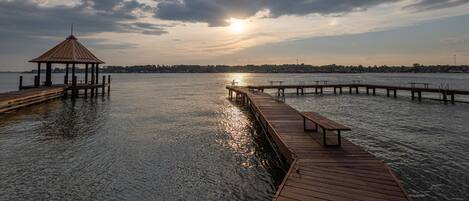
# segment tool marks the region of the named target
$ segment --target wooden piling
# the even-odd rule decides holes
[[[88,82],[88,73],[89,67],[88,65],[90,64],[85,64],[85,85],[86,85],[90,84]],[[84,90],[84,96],[86,99],[88,95],[88,91],[86,87]]]
[[[106,95],[105,94],[106,79],[106,77],[104,74],[102,77],[102,96]]]
[[[72,99],[75,99],[77,97],[76,90],[77,82],[77,78],[78,77],[74,76],[72,78],[72,91],[71,89],[72,93]]]
[[[23,88],[23,76],[19,76],[19,90],[20,92]]]
[[[422,92],[420,91],[418,91],[418,101],[420,101],[421,103],[422,99]]]
[[[375,97],[376,93],[376,88],[373,88],[373,94]]]
[[[107,91],[108,95],[110,95],[111,83],[111,75],[108,75],[108,90],[107,88],[108,92]]]

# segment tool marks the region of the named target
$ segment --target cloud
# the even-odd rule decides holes
[[[413,10],[418,12],[430,10],[440,9],[453,7],[462,5],[468,3],[469,3],[469,0],[421,0],[417,3],[411,4],[403,8],[406,9]]]
[[[207,23],[211,26],[223,26],[227,25],[226,19],[235,18],[241,19],[253,16],[258,12],[266,10],[269,12],[269,16],[274,18],[285,15],[292,15],[301,16],[315,13],[324,15],[335,14],[342,14],[350,12],[363,11],[370,7],[391,2],[396,2],[399,0],[355,0],[351,1],[337,0],[296,0],[292,1],[280,0],[239,0],[235,1],[231,0],[159,0],[154,16],[161,19],[189,22],[202,22]]]
[[[1,52],[5,53],[17,51],[28,46],[33,47],[43,44],[49,44],[50,40],[58,41],[53,37],[66,37],[69,33],[69,28],[72,22],[75,26],[75,33],[80,36],[86,36],[104,32],[127,33],[136,33],[156,35],[167,34],[165,29],[169,26],[138,22],[140,12],[147,12],[152,9],[148,5],[142,4],[134,0],[84,0],[73,6],[65,5],[55,5],[53,6],[41,4],[31,0],[17,0],[13,1],[0,1],[0,36]]]

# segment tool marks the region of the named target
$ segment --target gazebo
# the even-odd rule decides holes
[[[105,62],[97,58],[94,54],[81,44],[73,34],[72,34],[65,40],[35,59],[30,60],[29,62],[37,63],[37,74],[34,80],[34,87],[41,87],[41,81],[40,77],[42,64],[46,64],[46,77],[43,86],[48,87],[53,86],[52,79],[52,64],[66,64],[64,80],[65,87],[69,88],[70,84],[72,87],[72,94],[77,87],[77,80],[75,72],[76,65],[85,65],[85,74],[84,85],[97,85],[99,80],[99,64],[104,64]],[[69,82],[69,66],[71,66],[72,82]],[[89,66],[91,66],[91,80],[88,79],[89,70]]]

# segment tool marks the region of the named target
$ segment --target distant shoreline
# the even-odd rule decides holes
[[[457,66],[453,65],[434,65],[428,66],[417,64],[410,66],[364,66],[360,65],[356,66],[330,65],[320,66],[316,66],[304,64],[285,64],[281,65],[249,65],[239,66],[217,65],[146,65],[124,66],[105,66],[100,68],[100,72],[105,73],[469,73],[469,65],[461,65]],[[65,68],[56,68],[52,69],[52,73],[65,73]],[[76,69],[75,73],[84,73],[84,68],[82,64],[80,67]],[[36,73],[37,69],[32,69],[34,70],[22,72],[25,73]],[[45,71],[44,67],[41,71]]]

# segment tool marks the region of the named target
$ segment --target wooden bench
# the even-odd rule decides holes
[[[338,142],[336,146],[341,146],[341,131],[348,131],[352,130],[348,127],[331,120],[318,114],[314,112],[302,112],[301,115],[303,116],[304,130],[307,131],[311,131],[318,132],[319,126],[322,130],[323,134],[323,143],[325,146],[329,146],[326,141],[326,134],[328,131],[331,132],[336,132],[338,136]],[[308,129],[306,125],[306,120],[308,120],[314,123],[315,125],[315,129]]]

